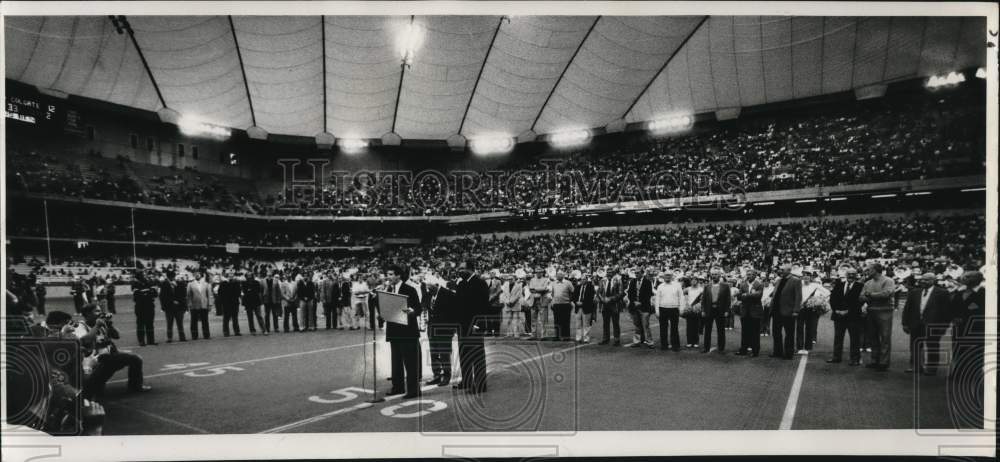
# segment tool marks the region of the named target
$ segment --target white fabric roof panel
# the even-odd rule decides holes
[[[205,122],[225,126],[243,128],[251,126],[250,104],[247,98],[241,69],[232,32],[226,17],[220,16],[181,17],[169,16],[143,17],[138,16],[128,18],[152,72],[168,105],[182,115],[195,117]]]
[[[413,19],[425,32],[400,88],[401,58],[399,39],[411,17],[363,16],[296,17],[238,16],[218,16],[139,16],[127,18],[168,108],[217,124],[246,130],[255,122],[270,133],[313,136],[324,130],[324,76],[326,95],[326,130],[338,137],[376,138],[392,130],[395,115],[396,132],[404,139],[445,139],[459,132],[468,137],[499,134],[515,136],[533,127],[539,135],[567,129],[603,127],[623,116],[631,123],[670,115],[782,101],[985,65],[985,17],[710,17],[645,17],[511,16],[418,16]],[[106,16],[6,16],[5,21],[5,78],[48,89],[153,111],[163,107],[128,33],[119,34]]]
[[[489,46],[500,20],[498,16],[431,16],[416,18],[414,22],[424,30],[423,46],[416,51],[416,56],[404,75],[395,132],[405,139],[444,139],[458,132],[480,70],[487,55]]]
[[[306,136],[314,136],[323,131],[323,52],[321,18],[288,16],[276,17],[264,17],[247,16],[232,18],[241,51],[247,82],[257,124],[269,132]]]

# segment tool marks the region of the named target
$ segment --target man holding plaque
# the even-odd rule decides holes
[[[418,293],[415,288],[403,282],[407,277],[399,266],[393,265],[386,270],[388,292],[407,297],[402,307],[390,306],[379,299],[380,318],[386,320],[386,338],[391,348],[391,365],[392,387],[387,396],[406,393],[404,399],[416,398],[420,396],[420,386],[419,381],[421,377],[419,331],[417,320],[422,310]],[[401,312],[393,312],[389,310],[400,310]]]

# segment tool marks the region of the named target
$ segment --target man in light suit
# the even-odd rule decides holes
[[[283,327],[283,331],[287,333],[289,330],[289,316],[294,323],[292,324],[293,332],[299,332],[298,309],[298,304],[296,292],[297,288],[297,284],[295,280],[283,275],[281,275],[280,287],[282,302],[284,306]]]
[[[387,396],[405,393],[404,399],[418,398],[421,394],[419,382],[422,374],[420,363],[420,351],[418,319],[422,311],[420,300],[417,290],[411,285],[405,282],[409,277],[400,266],[392,266],[387,269],[387,291],[406,296],[407,300],[407,324],[400,324],[386,321],[386,340],[390,343],[391,355],[391,371],[392,389],[388,392]],[[379,315],[380,322],[385,320]]]
[[[795,340],[795,319],[801,309],[802,301],[802,287],[801,280],[791,273],[791,264],[782,264],[779,273],[781,277],[772,299],[772,312],[773,324],[772,329],[773,349],[771,356],[788,360],[793,359]]]
[[[704,323],[704,341],[701,353],[707,353],[711,351],[712,326],[715,325],[718,337],[716,351],[720,354],[725,354],[725,334],[726,322],[732,302],[732,297],[729,284],[723,280],[721,269],[712,269],[711,274],[712,282],[705,287],[702,299],[702,319]]]
[[[191,336],[193,340],[199,339],[198,328],[199,324],[201,325],[203,338],[210,339],[208,316],[209,309],[213,306],[212,291],[210,284],[206,281],[202,272],[195,272],[195,280],[188,284],[186,290],[187,305],[191,315],[190,326]]]
[[[902,318],[902,324],[904,332],[910,335],[910,366],[904,372],[913,373],[922,373],[926,375],[936,375],[936,367],[939,362],[939,341],[943,331],[947,329],[950,321],[949,312],[950,297],[946,290],[936,286],[936,276],[931,273],[924,273],[918,281],[919,290],[910,290],[905,303]],[[926,363],[924,359],[925,351],[927,355]]]

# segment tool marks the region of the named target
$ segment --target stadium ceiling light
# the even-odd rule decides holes
[[[342,138],[337,140],[337,143],[341,150],[348,153],[356,153],[361,151],[368,147],[369,143],[368,140],[363,139],[359,138]]]
[[[962,189],[961,192],[976,192],[985,191],[985,187],[980,187],[978,188],[970,188]]]
[[[907,196],[921,196],[933,194],[932,193],[928,191],[924,191],[922,192],[911,192],[904,194]]]
[[[931,76],[926,83],[925,86],[930,89],[934,89],[958,85],[966,80],[964,74],[953,71],[945,75],[941,75]]]
[[[424,32],[421,26],[413,22],[409,22],[403,29],[399,35],[398,43],[400,55],[404,64],[409,65],[412,63],[416,50],[420,47],[423,42],[424,36]]]
[[[986,72],[984,67],[979,67],[981,68],[978,68],[974,76],[981,79],[985,79],[987,77]]]
[[[471,139],[469,142],[470,149],[477,154],[486,154],[505,153],[512,150],[515,143],[513,137],[499,136],[494,136],[490,137],[480,137]]]
[[[178,118],[177,125],[183,135],[195,137],[196,136],[203,137],[205,136],[213,138],[224,139],[231,137],[231,130],[227,128],[205,123],[196,117],[188,115],[185,115]]]
[[[776,203],[772,201],[766,201],[764,202],[759,202],[752,204],[758,206],[764,206],[773,205]]]
[[[848,199],[845,197],[833,197],[825,199],[828,201],[843,201]]]
[[[878,195],[873,195],[870,197],[874,199],[885,198],[890,198],[895,197],[898,195],[896,194],[880,194]]]
[[[618,211],[614,213],[617,215],[623,215],[627,212],[623,211]]]
[[[648,122],[647,129],[654,134],[660,134],[675,133],[687,130],[693,126],[694,122],[693,116],[685,114],[686,115],[678,115],[659,119]]]
[[[668,211],[680,211],[683,209],[679,207],[672,207],[674,208],[669,208]]]
[[[797,200],[794,202],[799,203],[814,203],[818,201],[815,199],[803,199],[801,200]]]
[[[652,210],[647,210],[649,209],[645,210],[639,210],[634,213],[650,213],[653,211]]]
[[[580,130],[573,130],[555,133],[549,135],[549,143],[555,147],[568,147],[580,145],[589,141],[591,134],[589,130],[582,129]]]

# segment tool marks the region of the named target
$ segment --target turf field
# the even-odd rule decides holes
[[[108,383],[105,435],[396,431],[429,433],[462,431],[563,432],[602,430],[676,430],[893,429],[952,427],[945,403],[946,375],[928,377],[904,373],[908,356],[908,340],[897,323],[893,338],[892,368],[884,374],[846,364],[825,364],[832,346],[833,327],[827,316],[820,320],[818,342],[811,355],[789,361],[769,358],[771,339],[763,336],[761,357],[751,358],[732,355],[739,344],[740,326],[726,332],[728,355],[702,354],[694,349],[676,352],[596,345],[602,334],[599,323],[593,328],[591,345],[487,338],[489,393],[471,396],[448,387],[426,386],[422,401],[390,397],[383,403],[367,404],[374,384],[382,394],[389,388],[388,345],[378,339],[378,380],[371,379],[371,331],[323,331],[323,317],[316,332],[249,336],[245,314],[241,312],[242,337],[222,337],[221,318],[210,314],[212,339],[167,343],[164,313],[156,312],[156,346],[138,347],[131,306],[120,306],[114,322],[122,334],[119,347],[142,356],[149,393],[127,393],[123,369]],[[73,312],[69,300],[49,300],[49,308]],[[623,338],[631,340],[631,323],[623,316]],[[432,377],[425,362],[425,380]]]

